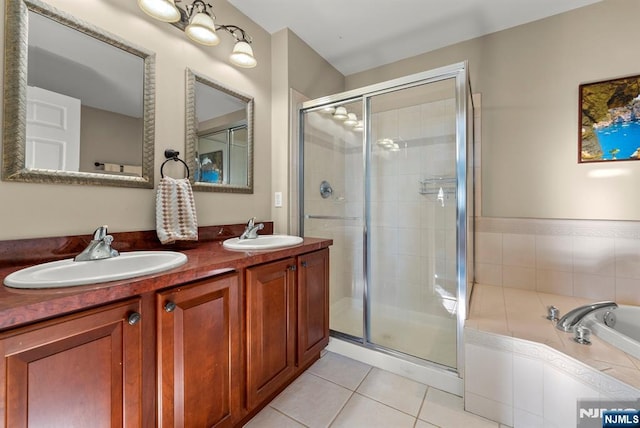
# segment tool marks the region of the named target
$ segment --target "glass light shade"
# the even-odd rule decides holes
[[[357,123],[358,122],[357,117],[355,113],[349,113],[347,114],[347,118],[344,122],[345,125],[350,126],[355,126]]]
[[[165,22],[176,22],[180,20],[181,16],[180,12],[175,5],[174,0],[138,0],[138,6],[148,15],[158,20]]]
[[[353,129],[357,131],[363,131],[364,127],[363,122],[362,120],[358,120],[357,124],[355,125]]]
[[[230,61],[235,65],[245,68],[252,68],[256,66],[257,62],[253,54],[253,51],[250,44],[244,41],[237,41],[232,52],[230,56]]]
[[[322,109],[322,111],[328,114],[333,114],[335,111],[335,107],[326,107]]]
[[[212,46],[219,44],[220,40],[216,32],[213,18],[204,12],[198,12],[192,17],[189,25],[185,29],[186,35],[192,40],[203,45]]]
[[[345,107],[337,107],[333,115],[333,118],[339,120],[346,120],[348,117],[347,111]]]

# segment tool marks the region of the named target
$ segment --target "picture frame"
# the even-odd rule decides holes
[[[640,75],[631,76],[583,84],[579,85],[578,163],[625,161],[640,160]]]

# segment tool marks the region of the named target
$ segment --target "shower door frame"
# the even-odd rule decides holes
[[[298,227],[300,235],[304,234],[305,211],[304,206],[304,113],[330,106],[336,106],[361,101],[364,125],[362,158],[364,179],[363,230],[363,332],[362,338],[343,333],[332,331],[333,335],[375,350],[400,357],[407,360],[430,364],[455,373],[462,378],[464,365],[463,331],[468,309],[467,285],[473,272],[467,265],[469,251],[473,251],[473,247],[468,245],[467,239],[470,227],[469,223],[473,221],[473,207],[467,207],[469,191],[473,202],[473,175],[472,156],[473,140],[466,140],[474,135],[469,123],[473,121],[473,111],[469,112],[471,93],[467,60],[466,61],[431,70],[304,102],[298,106],[297,116],[298,120],[298,169],[297,173]],[[456,353],[457,367],[453,368],[423,359],[370,342],[369,309],[369,273],[371,268],[369,241],[370,209],[370,171],[371,135],[370,102],[372,97],[382,94],[454,78],[455,80],[456,137],[456,204],[456,269],[457,291]]]

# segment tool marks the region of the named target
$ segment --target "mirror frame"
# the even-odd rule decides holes
[[[154,188],[155,113],[155,54],[134,46],[118,37],[37,0],[6,0],[6,7],[4,56],[3,147],[2,180],[36,183],[55,183],[147,188]],[[45,169],[25,169],[26,121],[26,105],[28,54],[28,11],[37,13],[94,38],[142,58],[144,62],[142,166],[142,176],[111,175],[89,172],[64,171]]]
[[[193,190],[216,192],[253,194],[253,173],[254,167],[253,163],[254,125],[254,98],[229,88],[205,76],[187,68],[186,71],[186,154],[185,154],[190,171],[196,171],[196,165],[195,160],[198,144],[198,134],[196,120],[196,82],[199,82],[239,99],[247,104],[247,128],[248,152],[247,185],[243,186],[228,184],[220,184],[201,182],[195,182],[193,175],[189,177]]]

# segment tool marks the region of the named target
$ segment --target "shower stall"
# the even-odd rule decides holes
[[[467,310],[467,289],[472,280],[473,194],[473,111],[467,63],[464,62],[303,103],[299,111],[298,217],[301,235],[332,238],[330,292],[330,326],[332,337],[379,352],[458,374],[462,367],[462,329]]]

